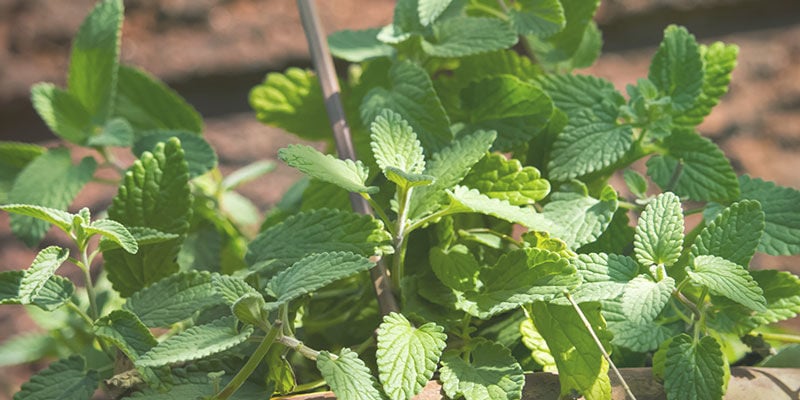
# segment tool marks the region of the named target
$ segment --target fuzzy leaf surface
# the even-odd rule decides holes
[[[632,280],[626,285],[621,299],[623,312],[632,323],[643,324],[652,321],[657,317],[668,302],[676,286],[674,279],[670,277],[665,277],[662,281],[655,282],[642,274]]]
[[[550,185],[548,181],[542,178],[538,169],[530,166],[523,167],[519,161],[515,159],[508,160],[500,154],[489,154],[476,163],[461,183],[468,187],[476,189],[489,197],[508,201],[510,204],[518,206],[531,204],[544,198],[550,191]]]
[[[24,304],[29,304],[33,303],[47,283],[54,275],[56,271],[67,259],[70,253],[68,249],[64,249],[57,246],[50,246],[40,251],[33,261],[31,266],[26,270],[24,275],[20,281],[18,293],[20,301]]]
[[[546,372],[556,373],[557,371],[555,360],[545,340],[536,328],[531,319],[526,318],[520,325],[521,341],[531,352],[531,356],[537,363],[543,367],[543,371]]]
[[[608,321],[608,329],[613,335],[612,344],[629,349],[636,352],[647,352],[655,350],[666,340],[682,331],[681,326],[669,325],[663,325],[655,321],[631,321],[624,318],[622,320],[616,321]]]
[[[702,91],[704,80],[704,69],[703,62],[698,45],[694,37],[685,28],[671,25],[665,29],[663,39],[658,50],[654,56],[649,69],[648,77],[660,91],[672,99],[672,107],[677,111],[685,111],[691,108]]]
[[[53,362],[45,369],[37,373],[27,382],[23,384],[20,391],[14,395],[14,400],[84,400],[92,397],[100,382],[100,375],[95,370],[85,371],[85,360],[82,356],[73,355],[71,357]]]
[[[132,148],[133,153],[139,157],[146,151],[153,152],[158,143],[165,142],[174,137],[179,138],[188,167],[190,179],[204,174],[217,166],[218,159],[214,150],[208,142],[199,135],[194,132],[179,130],[159,130],[157,131],[150,131],[142,133]]]
[[[509,16],[513,26],[519,35],[535,35],[543,37],[551,36],[564,28],[566,24],[566,20],[563,8],[558,0],[547,0],[543,1],[527,0],[514,2],[514,7],[509,12]]]
[[[140,357],[135,363],[137,367],[156,367],[171,364],[201,359],[228,349],[246,341],[253,331],[253,327],[249,325],[243,326],[239,332],[236,328],[236,318],[232,316],[227,316],[207,324],[194,326],[161,342]]]
[[[114,310],[109,314],[99,319],[95,324],[94,329],[94,333],[98,336],[112,343],[124,353],[130,360],[135,362],[140,356],[146,353],[158,343],[150,331],[136,315],[126,310]]]
[[[321,352],[317,359],[317,367],[328,385],[338,398],[357,400],[382,400],[383,398],[377,384],[368,367],[358,357],[356,353],[344,347],[339,354],[338,358],[334,359],[331,354],[325,351]]]
[[[608,186],[602,190],[599,200],[587,195],[585,188],[579,192],[558,192],[551,194],[551,201],[542,210],[541,214],[544,218],[544,224],[536,227],[537,230],[543,230],[564,241],[570,248],[575,249],[597,240],[610,224],[617,209],[618,203],[616,191]]]
[[[185,320],[193,315],[198,311],[221,303],[221,299],[215,293],[210,274],[205,272],[187,271],[171,275],[131,295],[122,308],[135,314],[147,327],[168,327],[177,322]]]
[[[380,28],[372,28],[374,29],[354,30],[345,30],[334,32],[328,36],[328,44],[332,55],[345,60],[356,63],[382,57],[390,57],[396,52],[392,47],[380,41],[377,37],[381,30]]]
[[[570,259],[570,263],[575,266],[578,274],[582,280],[581,284],[571,293],[576,302],[580,303],[591,301],[610,300],[621,296],[627,284],[637,276],[639,267],[635,260],[629,257],[613,254],[591,253],[589,254],[579,254],[574,258]]]
[[[101,219],[93,222],[88,226],[85,229],[88,234],[99,234],[104,238],[113,241],[128,253],[135,254],[138,250],[138,243],[135,237],[129,232],[127,228],[118,222],[108,219]]]
[[[708,287],[710,292],[717,295],[726,297],[743,305],[755,311],[761,312],[766,311],[766,300],[763,295],[763,291],[749,273],[742,267],[730,261],[714,256],[704,256],[695,256],[693,268],[687,268],[688,277],[695,283]]]
[[[415,176],[419,177],[425,169],[425,160],[422,147],[410,125],[398,114],[390,110],[384,110],[373,122],[371,126],[371,147],[377,164],[388,178],[399,185],[407,185],[411,184]]]
[[[65,211],[86,183],[91,180],[97,166],[96,161],[90,157],[83,158],[78,165],[73,165],[69,150],[65,148],[56,148],[49,151],[30,162],[18,175],[8,195],[8,203],[35,205]],[[30,247],[36,246],[44,236],[49,228],[49,224],[44,221],[39,221],[27,216],[17,215],[11,215],[11,226],[13,233]]]
[[[60,307],[69,300],[75,291],[75,286],[66,278],[57,275],[53,275],[45,282],[43,287],[38,292],[36,296],[31,299],[22,299],[19,294],[22,281],[27,271],[5,271],[0,273],[0,304],[32,304],[46,311],[51,311]]]
[[[558,0],[562,7],[566,23],[561,31],[543,40],[533,37],[528,37],[536,54],[536,58],[547,64],[555,64],[567,61],[574,57],[581,47],[586,32],[591,25],[591,21],[600,2],[599,0]]]
[[[83,144],[91,133],[92,117],[78,98],[68,92],[48,83],[40,83],[33,86],[31,90],[31,102],[37,113],[51,130],[59,137],[72,143]]]
[[[331,155],[326,155],[307,145],[290,145],[287,147],[279,150],[278,157],[292,167],[313,178],[333,184],[351,192],[364,193],[376,193],[379,188],[371,186],[364,186],[369,174],[368,169],[361,161],[341,160]]]
[[[626,185],[631,192],[633,194],[639,198],[645,198],[647,192],[648,184],[646,180],[642,175],[635,171],[631,169],[626,169],[624,172],[624,180]]]
[[[376,354],[380,380],[385,391],[391,399],[400,399],[407,400],[418,394],[432,377],[446,344],[446,335],[443,328],[433,323],[427,323],[417,328],[413,326],[402,314],[392,313],[385,317],[377,332],[377,350]]]
[[[532,208],[519,207],[511,204],[507,201],[502,199],[492,198],[481,193],[477,190],[458,185],[452,191],[448,190],[447,192],[451,199],[450,209],[456,212],[474,212],[492,216],[514,223],[518,223],[527,227],[538,227],[543,224],[541,216],[537,214]]]
[[[47,149],[38,145],[26,143],[2,141],[0,144],[0,204],[5,204],[9,202],[8,195],[19,173],[32,161],[39,156],[47,151]]]
[[[664,367],[664,387],[668,400],[709,400],[722,399],[725,385],[724,379],[725,369],[724,357],[720,346],[714,338],[709,336],[704,337],[696,344],[689,335],[682,334],[671,341],[666,351],[666,357]]]
[[[260,295],[258,291],[242,279],[238,277],[227,275],[212,274],[211,279],[213,289],[222,299],[227,305],[232,305],[243,296],[256,295]]]
[[[522,389],[524,385],[524,376],[522,368],[513,357],[508,349],[497,343],[483,341],[472,349],[469,363],[461,358],[458,353],[445,353],[442,359],[442,366],[440,370],[440,378],[444,391],[449,398],[458,398],[460,394],[467,400],[519,400],[522,395]]]
[[[610,398],[611,386],[608,374],[609,365],[598,348],[576,311],[572,307],[536,302],[532,306],[534,324],[545,340],[554,357],[560,378],[562,396],[567,396],[575,391],[589,400]],[[606,330],[605,323],[600,313],[600,303],[589,302],[579,305],[605,347],[609,347],[610,336]]]
[[[727,45],[721,42],[716,42],[709,46],[700,45],[699,50],[703,60],[705,70],[702,88],[700,94],[695,101],[692,108],[674,118],[673,122],[686,126],[695,126],[701,123],[706,116],[710,114],[712,108],[718,104],[722,96],[727,93],[731,78],[732,72],[736,65],[739,48],[735,45]]]
[[[438,18],[447,8],[451,4],[453,0],[417,0],[417,10],[420,23],[424,26],[428,26]]]
[[[675,263],[680,256],[682,249],[684,226],[683,214],[679,197],[670,192],[666,192],[660,195],[646,207],[639,219],[634,239],[634,252],[638,261],[645,266],[662,264],[669,266]]]
[[[696,257],[702,255],[711,255],[720,257],[742,266],[748,266],[755,252],[765,227],[764,216],[760,203],[756,201],[745,200],[733,204],[721,213],[703,229],[694,241],[691,250],[691,256]]]
[[[74,215],[62,210],[39,206],[23,204],[8,204],[0,206],[0,209],[9,213],[14,214],[29,216],[49,223],[55,225],[63,231],[69,231],[74,217]]]
[[[278,303],[286,303],[308,293],[312,292],[338,280],[346,278],[371,268],[376,263],[361,255],[347,252],[334,252],[313,254],[301,259],[288,268],[282,271],[269,281],[267,285],[267,290],[276,297]]]
[[[264,82],[251,90],[249,97],[249,102],[256,114],[257,119],[263,123],[281,128],[302,138],[309,140],[327,140],[332,136],[332,131],[326,118],[318,118],[326,113],[323,96],[318,79],[312,71],[295,68],[289,68],[283,73],[268,73]]]
[[[439,247],[435,247],[430,250],[429,257],[431,268],[435,276],[446,286],[453,289],[461,291],[467,291],[476,288],[477,279],[481,266],[465,245],[458,244],[447,249]]]
[[[459,16],[443,20],[433,25],[433,37],[422,42],[422,48],[425,53],[434,57],[457,58],[509,48],[517,43],[518,37],[511,25],[504,21],[494,18],[483,18]]]

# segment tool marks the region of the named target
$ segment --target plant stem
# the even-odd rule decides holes
[[[306,358],[311,360],[316,361],[318,356],[319,356],[320,352],[307,346],[302,342],[295,338],[290,336],[281,336],[277,338],[277,342],[296,351]],[[331,353],[331,358],[334,359],[339,358]]]
[[[235,393],[244,383],[247,379],[254,371],[266,355],[281,330],[281,321],[277,320],[272,326],[264,339],[259,345],[243,367],[225,387],[213,398],[216,400],[223,400],[227,399]]]
[[[684,165],[682,161],[679,160],[671,177],[664,189],[664,192],[670,192],[674,190],[675,186],[680,178],[682,174]]]
[[[398,217],[396,224],[394,243],[395,254],[393,256],[393,265],[391,270],[396,287],[400,288],[400,283],[404,275],[405,257],[407,246],[406,235],[406,229],[408,213],[408,209],[413,187],[400,187],[398,213]]]
[[[635,396],[614,363],[605,349],[602,343],[596,334],[590,323],[579,306],[574,300],[568,290],[564,292],[567,299],[576,311],[584,325],[589,332],[598,348],[617,376],[630,399],[636,400]]]
[[[762,336],[764,340],[775,341],[786,343],[791,343],[800,344],[800,335],[784,334],[777,333],[759,332],[758,334]]]
[[[641,206],[627,201],[622,200],[618,200],[618,207],[622,209],[631,210],[641,211],[642,207]]]
[[[308,43],[312,61],[319,78],[328,115],[334,135],[338,156],[342,159],[357,160],[354,149],[340,96],[340,90],[336,73],[331,55],[327,45],[327,39],[321,24],[315,7],[314,0],[296,0],[303,27]],[[400,310],[392,292],[389,275],[383,262],[378,262],[375,267],[370,269],[370,273],[380,310],[383,315]],[[372,211],[366,199],[353,193],[350,197],[352,207],[357,213],[371,215]]]
[[[361,193],[361,196],[364,197],[375,212],[383,222],[385,226],[393,236],[396,234],[394,227],[391,220],[380,205],[372,199],[372,197],[365,193]]]
[[[69,300],[66,304],[68,308],[72,310],[82,319],[90,326],[92,326],[94,322],[86,313],[82,310],[71,300]]]
[[[93,321],[97,319],[99,315],[99,313],[96,301],[96,296],[93,285],[92,280],[91,273],[90,269],[91,261],[88,256],[87,250],[85,247],[81,249],[82,259],[82,266],[81,268],[84,273],[85,280],[85,284],[90,305],[89,315]]]
[[[297,385],[291,393],[300,393],[314,390],[321,387],[326,385],[326,381],[323,379],[303,384]]]

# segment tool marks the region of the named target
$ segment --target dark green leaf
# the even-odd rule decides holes
[[[39,372],[23,385],[20,391],[14,395],[14,400],[85,400],[91,398],[98,386],[101,378],[97,372],[93,370],[85,371],[85,360],[82,356],[73,355],[67,359],[63,359],[52,363],[45,369]]]
[[[433,25],[433,37],[422,42],[422,48],[425,53],[434,57],[456,58],[510,48],[517,43],[518,37],[513,28],[507,22],[494,18],[482,18],[458,16],[440,21]]]
[[[696,342],[689,336],[685,334],[673,338],[666,351],[666,358],[664,366],[664,387],[668,400],[709,400],[722,399],[725,389],[724,375],[726,367],[720,346],[713,337],[707,336]]]
[[[282,271],[269,281],[266,290],[275,297],[279,303],[286,303],[308,293],[312,292],[338,280],[346,278],[373,267],[376,263],[361,255],[345,252],[335,252],[313,254],[301,259],[288,268]]]
[[[691,256],[711,255],[720,257],[745,267],[749,265],[764,231],[764,214],[759,203],[755,201],[744,200],[736,203],[727,208],[705,227],[695,239],[691,249]]]
[[[363,62],[375,58],[386,57],[390,57],[396,52],[392,47],[378,40],[377,36],[381,29],[375,27],[374,29],[356,30],[346,30],[335,32],[328,36],[328,44],[332,55],[339,58],[352,62]]]
[[[136,315],[126,310],[116,310],[94,322],[94,333],[105,340],[112,343],[132,361],[136,361],[141,356],[158,344],[150,331]]]
[[[429,257],[432,271],[440,281],[448,287],[456,290],[463,291],[474,290],[476,287],[477,279],[481,266],[465,245],[456,245],[445,250],[439,247],[435,247],[430,250]]]
[[[167,277],[131,295],[125,303],[124,308],[136,314],[144,324],[150,327],[168,327],[177,322],[185,320],[191,317],[197,312],[223,302],[214,289],[211,279],[211,275],[203,272],[190,271],[175,274]]]
[[[738,46],[725,44],[721,42],[716,42],[709,46],[700,45],[699,50],[703,59],[705,72],[701,91],[692,108],[674,118],[674,122],[687,126],[694,126],[701,123],[728,90],[732,72],[736,64],[736,60],[739,50]]]
[[[543,37],[550,36],[562,30],[566,26],[566,21],[563,8],[559,0],[546,0],[542,1],[530,0],[521,0],[513,3],[514,7],[510,10],[509,15],[512,24],[519,35],[535,35]]]
[[[217,166],[217,156],[214,150],[207,141],[200,136],[193,132],[176,130],[162,130],[158,131],[150,131],[141,133],[134,145],[132,151],[137,157],[141,157],[145,151],[153,152],[159,142],[167,142],[170,138],[175,137],[179,139],[188,167],[190,178],[194,178],[203,174],[209,171]]]
[[[525,380],[521,366],[513,357],[508,349],[499,344],[483,340],[470,351],[470,361],[466,361],[456,352],[448,352],[443,356],[440,371],[443,390],[449,398],[457,398],[462,395],[466,400],[519,400],[522,395],[522,390]]]
[[[671,97],[671,106],[677,111],[685,111],[691,108],[702,91],[704,76],[703,60],[695,38],[685,28],[671,25],[665,29],[663,40],[651,63],[648,77],[663,94]]]
[[[92,117],[78,98],[67,92],[48,83],[40,83],[33,86],[31,90],[31,102],[38,115],[57,136],[72,143],[83,144],[92,133]]]
[[[0,304],[31,304],[39,307],[46,311],[51,311],[60,307],[69,300],[75,291],[75,288],[71,281],[58,275],[51,276],[45,283],[34,298],[24,301],[19,297],[20,286],[26,271],[6,271],[0,273]]]
[[[338,357],[325,351],[321,352],[317,359],[317,367],[327,383],[338,398],[352,400],[382,400],[383,398],[377,384],[368,367],[359,359],[357,353],[343,347]]]
[[[18,174],[32,161],[37,157],[46,152],[47,149],[39,145],[16,142],[0,142],[0,204],[4,204],[8,202],[8,195]]]
[[[585,35],[584,34],[590,25],[595,12],[600,2],[599,0],[558,0],[561,4],[566,22],[563,29],[556,34],[544,40],[541,40],[535,37],[529,37],[532,46],[537,59],[542,61],[547,64],[556,64],[568,60],[573,57],[580,47]]]
[[[57,269],[66,261],[69,256],[69,250],[61,248],[57,246],[50,246],[40,251],[35,258],[30,266],[26,271],[19,284],[18,295],[22,304],[33,304],[38,297],[40,293],[47,283],[54,275]]]

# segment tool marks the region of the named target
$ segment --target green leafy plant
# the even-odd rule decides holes
[[[730,376],[729,365],[742,358],[747,347],[761,351],[773,344],[800,340],[797,336],[776,334],[769,324],[795,317],[800,310],[800,279],[788,272],[749,269],[754,253],[800,254],[800,191],[735,173],[722,151],[695,129],[727,90],[738,48],[720,43],[701,45],[684,28],[668,26],[647,76],[627,88],[627,98],[602,78],[571,73],[595,62],[603,40],[592,20],[598,1],[399,0],[392,23],[384,28],[334,33],[328,40],[333,54],[351,62],[342,96],[359,160],[342,160],[306,145],[290,145],[278,157],[306,175],[260,223],[252,205],[232,189],[270,170],[269,163],[257,163],[224,178],[216,167],[216,154],[202,137],[202,120],[194,109],[151,75],[118,63],[122,0],[103,0],[91,11],[74,40],[67,90],[43,83],[32,88],[33,105],[55,135],[96,152],[75,165],[68,149],[16,143],[0,143],[0,209],[12,214],[11,226],[18,238],[35,247],[53,225],[73,240],[74,248],[46,247],[27,270],[0,273],[0,303],[26,304],[37,321],[51,320],[47,334],[14,338],[0,348],[25,344],[25,355],[1,359],[5,364],[54,356],[60,358],[25,384],[15,398],[50,399],[71,387],[67,398],[88,399],[101,386],[112,398],[185,399],[247,399],[311,391],[327,385],[341,399],[410,399],[436,378],[451,399],[521,399],[526,371],[558,371],[562,395],[604,400],[611,397],[610,369],[649,365],[671,399],[721,399]],[[296,69],[271,74],[249,94],[258,119],[310,140],[331,140],[332,130],[322,122],[325,108],[321,87],[313,72]],[[88,183],[119,186],[106,218],[93,219],[89,209],[67,212],[79,190]],[[390,295],[400,301],[398,309],[377,302],[368,270],[387,262]],[[55,272],[64,264],[73,264],[85,273],[83,289]],[[353,213],[347,198],[364,198],[375,216]],[[624,198],[608,181],[620,170],[632,198]],[[129,150],[139,158],[131,167],[120,166],[113,154]],[[627,167],[646,158],[647,178]],[[702,222],[691,227],[684,220],[688,214],[702,214]],[[103,271],[95,280],[89,268],[100,263]]]

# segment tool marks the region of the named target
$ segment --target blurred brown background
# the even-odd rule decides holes
[[[737,171],[800,189],[800,0],[603,0],[597,19],[604,36],[603,56],[588,72],[610,79],[620,88],[647,74],[648,64],[666,26],[671,23],[685,25],[703,44],[719,40],[740,45],[739,65],[735,71],[730,91],[699,130],[715,140],[732,160]],[[281,71],[290,66],[306,66],[310,63],[294,0],[125,0],[126,10],[122,44],[122,61],[142,67],[166,81],[200,111],[206,122],[206,137],[218,151],[223,173],[259,159],[276,159],[277,149],[297,140],[292,136],[257,123],[247,103],[248,91],[270,71]],[[0,0],[0,140],[52,143],[55,139],[32,109],[29,100],[29,86],[42,80],[64,86],[71,39],[96,0]],[[317,0],[326,30],[357,29],[383,25],[391,21],[394,0]],[[246,186],[242,192],[264,209],[275,203],[298,175],[281,165],[275,172]],[[26,268],[36,255],[9,234],[7,214],[0,215],[0,270]],[[4,306],[0,319],[0,341],[32,326],[21,308]],[[9,398],[32,371],[45,365],[0,369],[0,399]],[[75,207],[105,208],[115,191],[90,185],[80,196]],[[788,269],[800,274],[800,258],[757,257],[754,266]],[[63,240],[53,234],[48,240],[59,244]],[[792,326],[800,328],[797,318]]]

